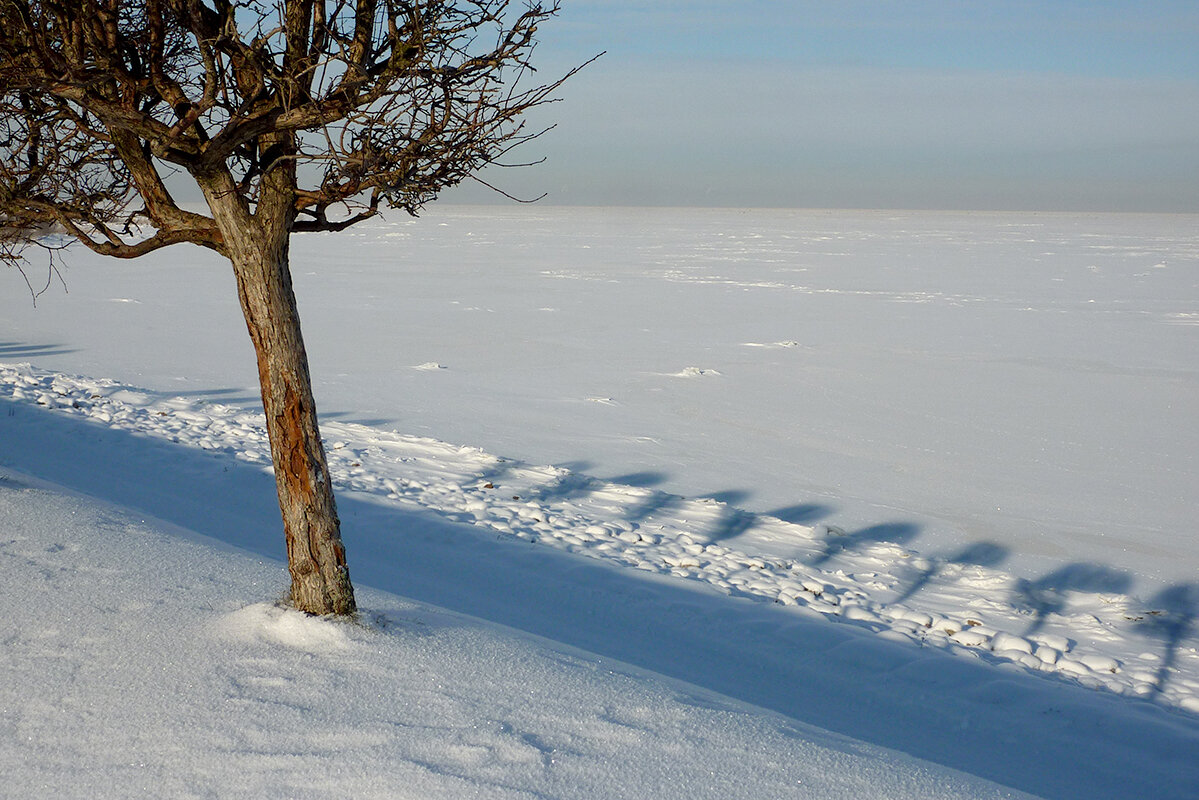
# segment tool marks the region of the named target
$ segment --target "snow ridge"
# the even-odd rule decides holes
[[[496,534],[710,587],[711,591],[781,606],[778,611],[863,627],[887,638],[1075,682],[1091,688],[1152,701],[1184,712],[1199,713],[1199,655],[1192,640],[1198,598],[1161,594],[1153,607],[1111,588],[1100,566],[1081,576],[1076,564],[1034,581],[995,569],[984,544],[948,557],[927,557],[902,545],[908,533],[902,524],[880,525],[851,533],[822,525],[808,526],[746,511],[711,498],[684,498],[647,488],[602,481],[561,467],[528,465],[462,446],[331,420],[322,424],[336,489],[376,502],[416,507]],[[174,442],[271,469],[262,415],[225,405],[180,397],[168,399],[108,380],[65,375],[18,364],[0,366],[0,398],[84,417],[94,423]]]

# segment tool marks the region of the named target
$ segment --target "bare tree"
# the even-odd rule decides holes
[[[343,230],[375,215],[383,204],[414,213],[446,187],[457,184],[542,132],[527,129],[521,115],[545,102],[566,77],[544,83],[533,80],[529,61],[539,24],[558,12],[557,0],[516,4],[506,0],[142,0],[0,0],[0,258],[19,268],[38,231],[53,225],[97,253],[129,259],[178,243],[197,244],[229,258],[256,358],[287,545],[293,605],[312,614],[349,614],[355,607],[289,271],[289,243],[292,232]],[[169,169],[189,174],[207,202],[207,215],[185,209],[175,201],[165,179]]]

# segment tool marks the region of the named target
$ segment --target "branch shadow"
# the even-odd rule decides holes
[[[1169,680],[1171,670],[1177,660],[1178,651],[1183,641],[1194,632],[1199,614],[1199,582],[1173,584],[1165,588],[1148,601],[1151,608],[1135,625],[1139,630],[1164,641],[1165,652],[1155,678],[1154,689],[1154,699],[1160,698]]]
[[[665,511],[684,501],[682,497],[665,491],[653,490],[644,499],[624,509],[621,517],[629,522],[639,523],[658,513]],[[669,477],[666,473],[656,470],[643,470],[602,479],[603,483],[628,486],[638,488],[650,488],[666,482]],[[583,469],[591,465],[582,461]]]
[[[646,488],[659,485],[667,480],[668,476],[664,473],[659,471],[641,471],[612,477],[604,479],[608,483],[623,485],[641,488]]]
[[[694,499],[715,501],[721,504],[718,519],[701,534],[708,543],[716,543],[736,538],[758,524],[763,517],[772,517],[788,523],[803,524],[831,513],[831,507],[817,504],[796,504],[763,514],[747,511],[739,506],[753,496],[751,491],[731,489],[700,495]],[[627,522],[639,522],[687,502],[689,498],[661,491],[655,491],[642,501],[626,509],[622,515]],[[669,476],[660,471],[644,471],[605,479],[605,483],[646,488],[665,482]]]
[[[764,515],[776,518],[782,521],[794,524],[806,524],[826,517],[836,511],[833,507],[821,504],[809,503],[804,503],[783,507],[768,512]]]
[[[875,542],[889,542],[895,544],[905,544],[914,539],[920,532],[920,526],[907,522],[890,522],[870,526],[851,533],[845,533],[841,529],[831,526],[827,526],[821,552],[807,562],[811,566],[821,566],[844,552],[857,550]]]
[[[708,530],[707,536],[710,543],[720,542],[735,538],[754,526],[758,521],[757,515],[732,505],[726,505],[722,510],[720,517]]]
[[[69,348],[60,344],[35,345],[19,342],[0,342],[0,359],[25,358],[34,358],[68,354],[79,351],[74,348]]]
[[[510,459],[502,458],[498,458],[494,465],[490,468],[481,472],[477,477],[478,485],[489,486],[500,482],[518,466],[518,463]]]
[[[902,593],[890,602],[897,604],[905,602],[923,589],[939,575],[947,565],[996,567],[1004,562],[1010,554],[1010,550],[1004,546],[989,542],[980,542],[972,544],[949,556],[930,556],[930,563]]]
[[[640,523],[657,514],[668,510],[681,504],[684,500],[681,496],[662,491],[653,491],[650,495],[640,502],[625,510],[622,516],[627,522]]]
[[[754,526],[758,519],[757,515],[738,507],[751,497],[752,492],[734,489],[715,492],[702,495],[697,499],[713,500],[721,504],[718,517],[703,534],[709,543],[716,543],[735,538]]]
[[[1039,631],[1044,625],[1050,615],[1063,613],[1069,606],[1071,593],[1126,593],[1132,585],[1132,576],[1124,571],[1100,564],[1078,562],[1066,565],[1036,580],[1018,579],[1014,586],[1012,603],[1015,608],[1033,614],[1034,618],[1024,633],[1026,637]]]
[[[751,492],[744,490],[737,490],[733,489],[704,494],[699,496],[700,499],[708,499],[731,506],[741,505],[745,502],[752,496]]]
[[[827,515],[833,510],[829,507],[816,504],[797,504],[761,514],[748,511],[738,506],[752,495],[739,489],[708,494],[703,496],[725,504],[718,518],[705,533],[710,544],[734,539],[759,524],[763,517],[775,518],[790,524],[804,524]]]
[[[603,481],[580,472],[568,471],[541,488],[534,490],[530,497],[533,501],[548,502],[582,498],[594,493],[604,485]]]

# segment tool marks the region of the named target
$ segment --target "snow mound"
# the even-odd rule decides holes
[[[216,625],[218,634],[227,639],[252,642],[266,642],[312,653],[328,653],[349,649],[352,643],[345,630],[345,623],[307,615],[293,609],[264,603],[257,603],[223,616]]]

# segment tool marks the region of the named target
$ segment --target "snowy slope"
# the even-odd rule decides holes
[[[744,740],[724,717],[697,722],[696,738],[717,747],[717,754],[695,750],[672,709],[645,712],[674,720],[655,733],[670,752],[693,751],[717,783],[678,783],[681,793],[708,797],[987,796],[985,787],[954,788],[951,768],[1043,797],[1189,797],[1199,788],[1199,720],[1190,712],[1198,686],[1190,621],[1169,609],[1144,609],[1151,626],[1124,619],[1137,603],[1124,595],[1029,590],[1045,605],[1030,612],[1007,603],[1011,576],[978,565],[907,562],[900,547],[748,514],[713,501],[696,501],[497,458],[482,451],[331,421],[325,426],[354,575],[360,586],[394,592],[587,651],[587,672],[613,658],[851,738],[896,750],[936,764],[897,769],[851,766],[847,785],[827,774],[842,770],[823,756],[797,779],[812,789],[789,794],[791,757],[772,750],[779,722],[750,711]],[[0,371],[1,464],[115,502],[190,530],[276,559],[282,551],[260,416],[198,399],[162,396],[120,384],[9,366]],[[289,646],[290,636],[312,638],[318,650],[342,636],[322,628],[281,634],[291,623],[260,603],[280,593],[286,581],[275,566],[236,588],[193,556],[149,554],[135,560],[176,564],[188,576],[129,577],[133,600],[119,587],[98,603],[84,582],[80,604],[105,608],[118,626],[161,594],[191,614],[204,607],[257,646]],[[20,525],[39,527],[40,496],[17,510],[16,575],[49,582],[45,591],[72,597],[77,580],[112,581],[112,570],[90,570],[81,560],[108,547],[61,535],[51,545],[25,545]],[[566,793],[555,781],[576,782],[543,758],[530,783],[500,783],[555,797],[623,796],[607,788],[619,784],[632,795],[677,772],[649,747],[649,763],[611,768],[580,794]],[[285,717],[314,704],[306,684],[361,688],[335,666],[332,675],[242,673],[237,686],[255,688],[254,709],[268,687],[306,698],[283,704]],[[516,746],[505,734],[531,726],[489,711],[490,745],[463,745],[478,757],[471,770],[451,772],[493,790],[490,747]],[[368,591],[366,620],[423,618],[445,614]],[[546,745],[578,756],[569,769],[593,769],[605,744],[574,730],[559,733],[574,745]],[[602,686],[580,707],[575,699],[546,713],[558,726],[569,708],[611,708]],[[256,748],[240,731],[247,721],[225,720],[237,754]],[[391,759],[410,759],[380,745],[365,748],[381,760],[361,768],[372,775]],[[173,652],[163,656],[185,672],[211,656]],[[821,748],[839,739],[801,726],[798,739]],[[393,666],[378,681],[412,681],[401,660],[385,655]],[[38,622],[18,624],[13,643],[37,638]],[[513,690],[553,682],[553,677],[517,675]],[[352,709],[333,726],[347,735],[359,722]],[[731,524],[739,529],[735,547],[712,534]],[[49,616],[55,623],[80,617],[64,608]],[[16,580],[7,605],[29,592]],[[462,700],[477,718],[484,700]],[[258,743],[278,742],[270,725]],[[49,529],[72,528],[60,515]],[[92,680],[123,675],[120,666]],[[180,762],[161,768],[177,776]],[[680,771],[694,776],[698,761]]]
[[[6,471],[0,481],[0,563],[4,565],[0,700],[0,796],[7,798],[384,798],[398,800],[477,798],[735,798],[1004,798],[1018,795],[951,770],[820,730],[578,651],[379,591],[360,592],[369,613],[355,626],[314,619],[263,602],[281,583],[280,567],[106,503],[71,495]]]

